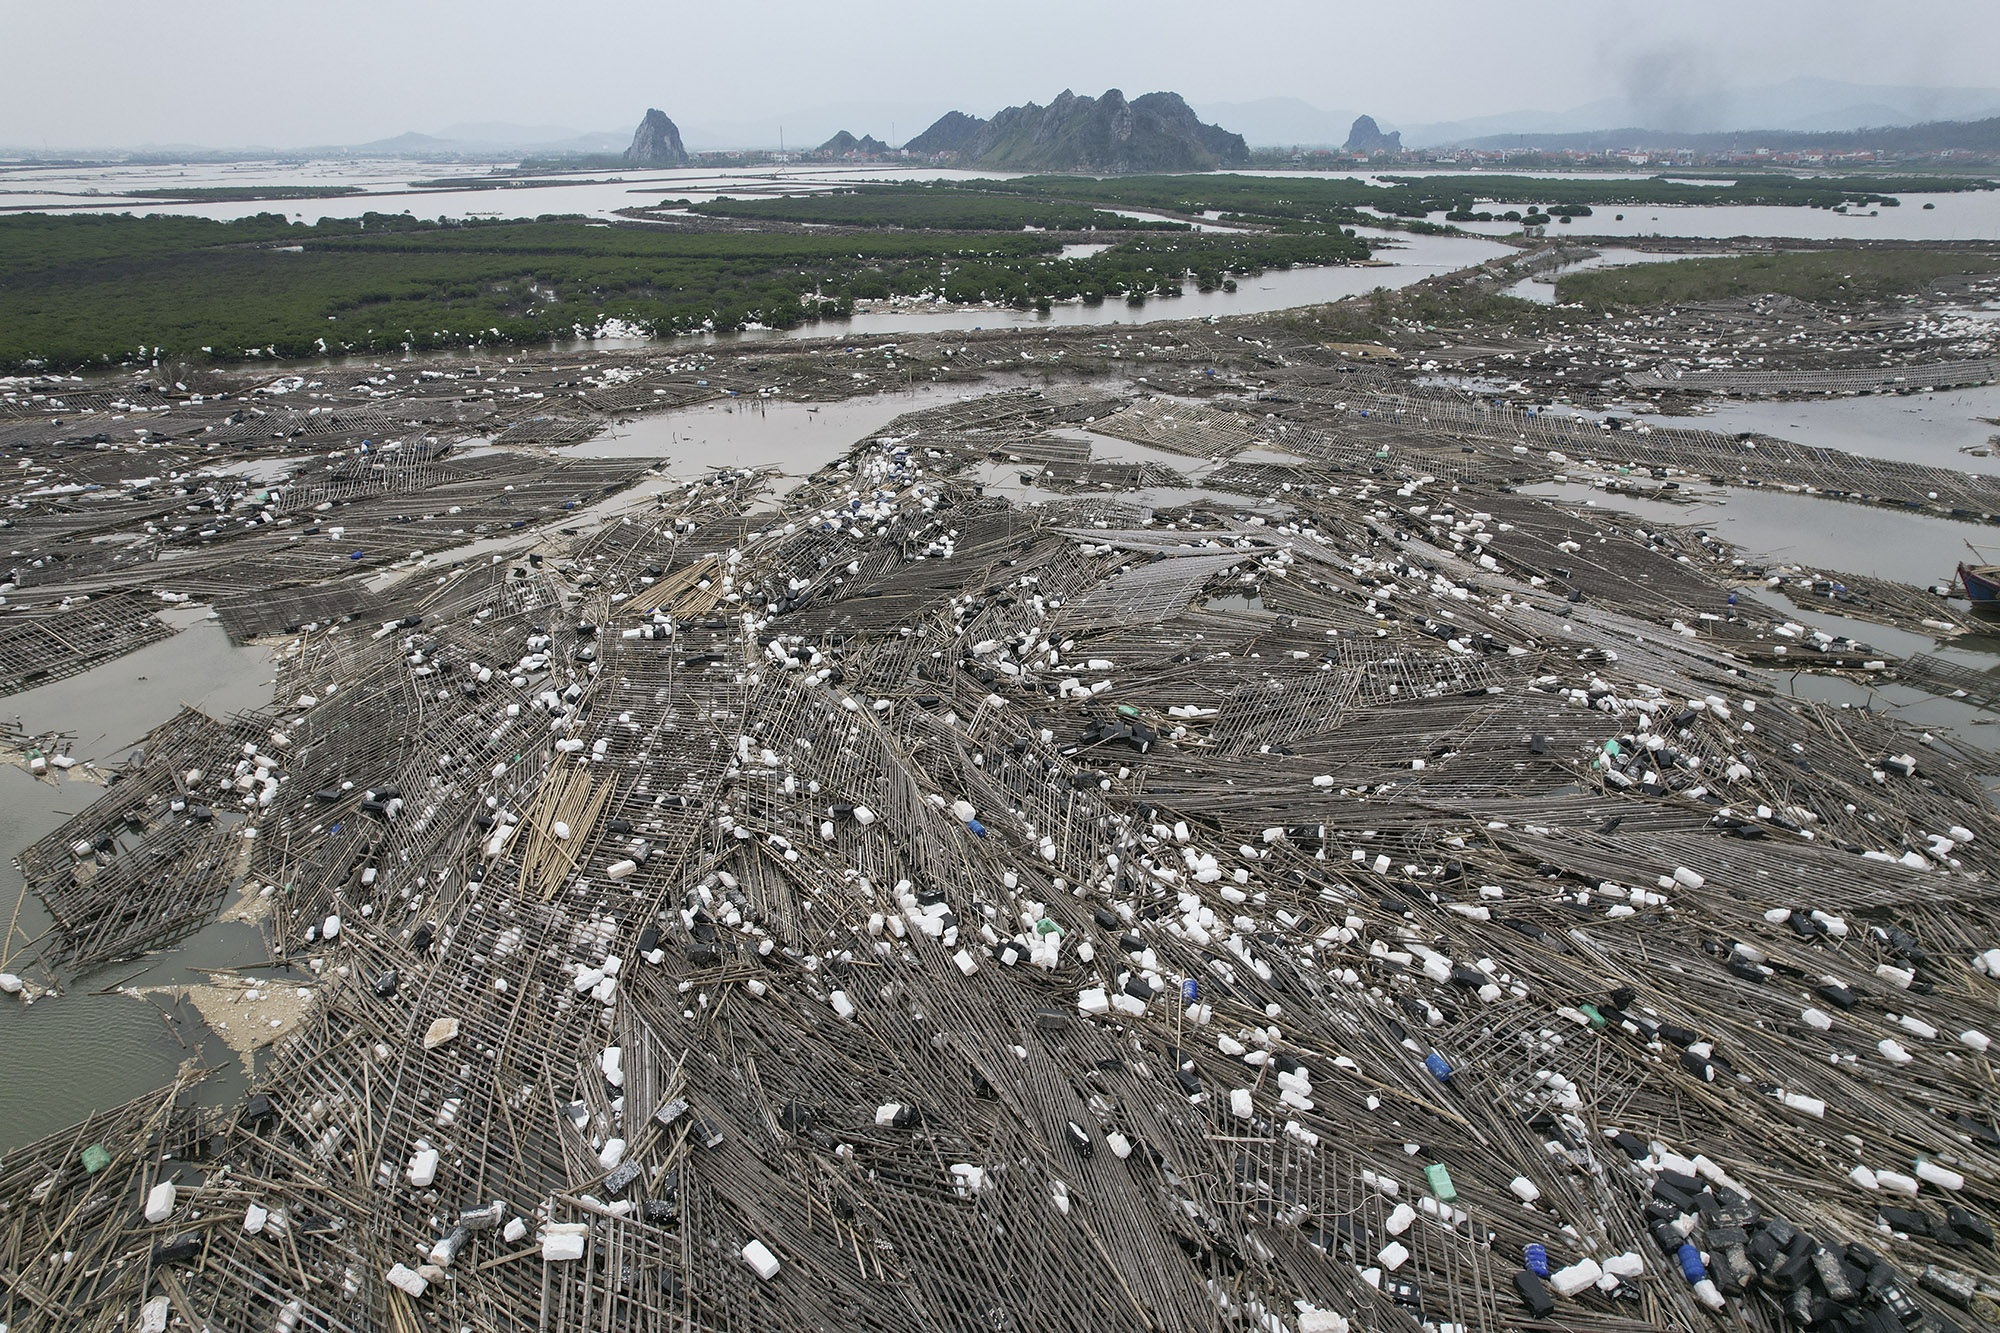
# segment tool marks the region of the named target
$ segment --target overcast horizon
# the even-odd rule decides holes
[[[852,0],[837,6],[776,0],[725,9],[681,3],[599,6],[588,24],[526,0],[447,1],[416,7],[366,0],[312,12],[223,0],[164,6],[79,0],[59,6],[0,0],[0,17],[26,59],[0,90],[0,146],[78,150],[182,143],[216,149],[354,144],[479,122],[560,126],[587,132],[628,131],[650,105],[686,126],[770,127],[800,108],[849,104],[981,114],[1061,92],[1174,90],[1202,109],[1282,97],[1407,125],[1567,108],[1614,98],[1671,122],[1738,89],[1811,76],[1860,84],[1946,89],[2000,86],[2000,10],[1971,0],[1918,0],[1889,25],[1879,3],[1682,0],[1666,10],[1623,1],[1543,0],[1515,7],[1433,0],[1421,21],[1361,5],[1252,0],[1224,7],[1190,0],[1024,0],[976,12],[887,0]],[[891,134],[891,125],[853,124],[854,133]],[[894,125],[903,140],[924,126]]]

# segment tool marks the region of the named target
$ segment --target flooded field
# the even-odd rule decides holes
[[[977,387],[932,385],[827,403],[728,399],[624,420],[592,439],[564,451],[574,457],[662,459],[669,475],[685,482],[719,467],[770,468],[794,482],[822,466],[854,441],[879,431],[903,413],[965,400],[1006,385]]]
[[[1507,295],[1544,304],[1553,304],[1556,298],[1556,282],[1562,275],[1594,269],[1671,261],[1704,256],[1688,254],[1651,252],[1617,247],[1605,247],[1592,257],[1578,260],[1516,282],[1505,289]]]
[[[247,924],[219,921],[172,948],[82,977],[68,993],[30,1005],[0,1004],[0,1045],[8,1077],[0,1080],[0,1153],[169,1080],[182,1061],[192,1058],[235,1071],[206,1080],[205,1094],[219,1103],[239,1094],[249,1076],[229,1047],[192,1008],[165,999],[104,990],[108,987],[151,987],[202,983],[213,968],[261,967],[268,960],[263,936]],[[220,716],[266,705],[271,699],[272,664],[265,648],[233,648],[215,622],[203,619],[169,639],[65,680],[0,699],[0,707],[32,734],[61,730],[75,736],[74,757],[107,765],[186,703]],[[101,794],[103,789],[73,768],[67,777],[37,780],[12,764],[0,766],[0,912],[10,916],[16,931],[0,950],[0,971],[22,971],[52,922],[38,900],[24,889],[15,856]]]
[[[867,181],[1003,179],[1018,173],[863,165],[807,165],[723,169],[627,169],[543,177],[490,189],[413,188],[413,182],[477,177],[489,170],[511,170],[513,161],[491,163],[359,160],[350,162],[265,162],[150,166],[29,167],[0,171],[0,210],[53,209],[182,214],[227,220],[276,210],[301,221],[355,217],[367,212],[407,213],[422,218],[514,218],[561,212],[608,219],[625,210],[679,197],[698,202],[747,193],[807,192]],[[2000,192],[1906,196],[1898,207],[1856,207],[1844,213],[1800,207],[1704,205],[1605,207],[1549,232],[1582,237],[1786,237],[1816,239],[1988,240],[2000,238]],[[140,190],[259,187],[356,187],[356,195],[272,202],[147,200]],[[1245,172],[1276,178],[1323,176],[1385,184],[1380,173],[1358,170],[1319,173],[1300,170]],[[1646,172],[1568,173],[1529,171],[1515,174],[1551,179],[1647,179]],[[1454,223],[1475,234],[1518,234],[1518,223]],[[1392,175],[1464,174],[1415,168]],[[1480,207],[1506,209],[1506,200],[1487,200]]]
[[[1713,238],[1768,237],[1826,240],[2000,240],[2000,195],[1990,191],[1903,197],[1900,207],[1853,208],[1846,212],[1799,207],[1747,205],[1601,206],[1567,226],[1552,225],[1549,232],[1580,237],[1630,238],[1651,237]],[[1498,235],[1518,230],[1518,224],[1468,222],[1461,224],[1467,231]],[[1506,206],[1496,202],[1479,205],[1486,209]]]
[[[971,173],[946,170],[811,166],[723,169],[632,169],[549,176],[519,183],[499,178],[482,188],[418,187],[417,182],[482,178],[490,172],[512,170],[514,162],[483,164],[460,161],[358,160],[181,165],[24,168],[0,171],[0,210],[48,210],[171,214],[229,220],[275,211],[307,224],[323,218],[355,218],[373,212],[446,219],[535,217],[552,213],[611,219],[622,210],[656,205],[669,198],[701,203],[726,195],[810,192],[871,179],[930,180],[1006,178],[1007,173]],[[294,188],[356,189],[313,199],[181,201],[147,198],[143,190]]]
[[[1530,486],[1526,493],[1572,503],[1627,512],[1653,521],[1709,530],[1754,556],[1931,587],[1951,582],[1956,562],[1966,557],[1965,541],[1992,541],[2000,532],[1991,526],[1853,504],[1772,489],[1686,489],[1676,493],[1690,498],[1678,503],[1604,491],[1573,481]]]
[[[1725,432],[1756,432],[1875,457],[1892,458],[1981,472],[2000,472],[2000,384],[1940,392],[1783,402],[1717,402],[1696,417],[1643,414],[1646,419],[1664,425],[1693,425]]]
[[[1268,313],[1346,299],[1381,289],[1393,290],[1511,254],[1513,247],[1480,237],[1436,237],[1361,230],[1383,244],[1370,263],[1267,271],[1241,279],[1236,290],[1201,292],[1189,283],[1178,297],[1154,297],[1137,306],[1115,298],[1093,306],[1074,300],[1056,302],[1047,313],[995,305],[908,301],[861,303],[850,318],[811,321],[789,329],[754,328],[728,333],[687,334],[664,340],[613,332],[593,339],[571,339],[550,345],[555,350],[572,353],[678,346],[721,346],[889,335],[940,335],[960,331],[1061,329],[1075,327],[1114,327]],[[380,363],[381,357],[359,354],[290,362],[299,369]],[[412,352],[402,358],[410,365],[449,361],[456,352]],[[1068,250],[1099,252],[1108,245],[1077,245]]]
[[[1371,233],[1384,244],[1371,264],[1269,270],[1242,278],[1236,291],[1200,292],[1190,285],[1177,297],[1150,299],[1138,307],[1116,299],[1089,306],[1077,301],[1058,302],[1047,314],[999,307],[901,306],[860,310],[850,319],[802,327],[775,336],[802,337],[939,332],[956,328],[1033,330],[1040,327],[1139,325],[1175,320],[1206,319],[1270,312],[1346,299],[1382,288],[1397,289],[1434,276],[1479,264],[1510,253],[1512,248],[1479,238],[1416,236],[1394,233]]]

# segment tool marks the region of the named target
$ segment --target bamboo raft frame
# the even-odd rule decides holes
[[[1652,1175],[1608,1136],[1703,1161],[1827,1246],[1865,1241],[1934,1314],[1956,1309],[1918,1274],[1985,1262],[1935,1236],[1886,1234],[1849,1168],[1948,1160],[1964,1187],[1911,1205],[2000,1209],[2000,1139],[1987,1056],[1953,1037],[1994,1021],[1995,982],[1970,966],[1999,933],[2000,831],[1976,748],[1870,713],[1791,698],[1769,670],[1784,617],[1750,600],[1706,620],[1742,576],[1714,539],[1537,501],[1504,488],[1562,467],[1515,444],[1622,461],[1639,440],[1420,393],[1299,386],[1280,404],[1012,391],[909,413],[773,503],[735,471],[670,489],[612,523],[561,531],[563,508],[633,484],[636,467],[434,454],[289,480],[282,513],[346,515],[373,539],[546,510],[481,559],[372,584],[373,617],[298,632],[270,709],[220,722],[189,712],[157,730],[101,797],[27,851],[22,870],[61,925],[38,965],[79,969],[204,919],[218,890],[268,886],[273,957],[318,971],[314,1006],[261,1062],[253,1100],[212,1113],[188,1105],[193,1078],[8,1155],[0,1172],[0,1319],[15,1327],[127,1327],[150,1299],[186,1328],[583,1330],[1296,1328],[1303,1299],[1374,1329],[1708,1329],[1712,1319],[1645,1229]],[[1131,491],[1019,507],[972,476],[999,457],[1077,469],[1074,428],[1202,459],[1222,494],[1165,509]],[[350,570],[250,532],[190,550],[191,586],[338,589]],[[1529,1320],[1512,1290],[1528,1242],[1558,1262],[1641,1253],[1643,1273]],[[673,375],[615,376],[596,362],[525,369],[494,418],[531,412],[550,390],[642,407]],[[367,383],[328,376],[339,411],[243,420],[322,441],[381,421],[348,409]],[[1743,442],[1686,431],[1652,437],[1672,467],[1739,458]],[[1759,447],[1765,480],[1841,477],[1843,458]],[[1120,333],[1203,365],[1238,353],[1210,334]],[[1931,470],[1857,463],[1856,497],[1934,484]],[[835,378],[840,356],[790,350],[731,369]],[[467,1226],[418,1298],[389,1284]],[[544,1262],[538,1236],[583,1227],[584,1257]],[[1788,1328],[1780,1301],[1730,1299],[1750,1327]],[[1852,642],[1783,659],[1865,673]],[[147,1192],[171,1178],[179,1200],[167,1224],[140,1220]],[[1828,992],[1860,997],[1823,1031],[1801,1017]],[[1987,504],[1985,483],[1951,475],[1951,504]],[[765,1281],[742,1258],[755,1240],[781,1263]],[[1898,624],[1925,605],[1867,589]],[[1099,986],[1137,1010],[1078,1007]],[[1071,479],[1158,480],[1140,467]]]

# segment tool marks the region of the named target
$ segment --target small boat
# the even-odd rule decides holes
[[[1957,575],[1967,599],[1977,607],[1990,607],[2000,610],[2000,565],[1987,565],[1969,566],[1961,561],[1957,567]]]

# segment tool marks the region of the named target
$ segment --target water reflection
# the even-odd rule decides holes
[[[1617,511],[1657,523],[1709,530],[1751,556],[1930,587],[1950,582],[1967,540],[1994,540],[1994,530],[1982,525],[1765,488],[1712,491],[1684,487],[1681,493],[1695,498],[1682,504],[1598,490],[1578,482],[1553,482],[1521,488],[1524,493],[1573,504]]]
[[[1729,433],[1753,432],[1866,456],[1918,463],[1975,473],[2000,474],[2000,384],[1965,389],[1904,395],[1880,395],[1800,401],[1718,401],[1695,417],[1642,413],[1643,418],[1661,426],[1706,429]]]
[[[211,968],[257,965],[267,957],[260,933],[241,923],[214,923],[172,948],[65,981],[65,994],[26,1005],[11,999],[0,1002],[0,1044],[6,1077],[0,1080],[0,1153],[169,1081],[181,1062],[190,1058],[225,1067],[202,1087],[204,1099],[228,1099],[241,1090],[248,1075],[190,1006],[98,990],[129,980],[142,987],[203,981]],[[269,705],[273,671],[267,649],[234,647],[214,621],[203,620],[162,641],[73,677],[10,696],[4,706],[30,732],[64,731],[76,736],[75,757],[109,764],[187,702],[219,718]],[[53,922],[26,886],[14,858],[100,795],[103,788],[81,776],[40,782],[18,767],[0,765],[0,911],[14,931],[0,946],[6,969],[41,978],[36,945]]]

